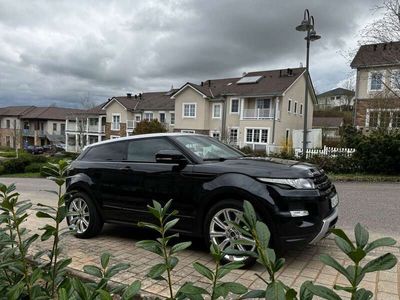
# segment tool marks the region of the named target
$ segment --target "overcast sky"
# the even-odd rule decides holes
[[[171,86],[178,87],[187,81],[198,82],[209,79],[233,76],[240,76],[243,72],[281,68],[298,67],[301,61],[305,64],[305,48],[304,33],[295,31],[295,27],[302,20],[304,8],[309,8],[316,21],[316,28],[322,39],[312,43],[310,65],[312,79],[319,93],[335,87],[350,73],[349,62],[341,53],[355,47],[360,29],[377,16],[371,16],[371,9],[378,1],[354,0],[280,0],[206,0],[86,1],[32,1],[0,0],[0,106],[11,105],[50,105],[78,107],[85,96],[100,104],[112,96],[149,91],[168,90]]]

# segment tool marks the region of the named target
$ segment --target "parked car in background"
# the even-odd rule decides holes
[[[44,148],[40,146],[27,146],[25,150],[29,153],[34,154],[43,154],[44,150]]]
[[[222,248],[232,247],[242,250],[254,250],[255,245],[231,225],[232,221],[239,223],[244,199],[250,201],[256,209],[260,218],[267,224],[271,232],[273,247],[283,249],[292,245],[313,244],[323,238],[336,223],[338,218],[338,198],[335,188],[322,169],[310,164],[278,159],[246,157],[243,153],[210,137],[196,134],[166,133],[139,135],[96,143],[87,146],[81,154],[71,165],[67,182],[67,192],[73,195],[67,200],[68,214],[67,223],[76,225],[76,236],[82,238],[92,237],[100,233],[104,222],[134,224],[140,221],[154,221],[146,208],[154,200],[164,203],[173,198],[173,208],[178,210],[180,221],[177,225],[177,231],[187,235],[203,237],[208,244],[211,240]],[[254,262],[253,258],[225,255],[224,261],[241,261],[248,266]]]

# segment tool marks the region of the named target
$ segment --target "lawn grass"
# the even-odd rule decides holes
[[[40,174],[39,172],[26,172],[28,173],[23,173],[9,174],[5,174],[0,176],[1,177],[18,178],[43,178]]]
[[[0,156],[3,157],[8,158],[12,158],[16,157],[16,153],[14,149],[13,151],[0,151]]]
[[[364,174],[360,173],[350,174],[335,174],[331,173],[327,175],[333,181],[352,182],[350,181],[359,182],[400,182],[400,175],[391,175],[369,174]]]

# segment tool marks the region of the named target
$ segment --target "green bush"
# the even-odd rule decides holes
[[[5,174],[5,168],[1,163],[0,166],[0,175]]]
[[[24,173],[34,173],[41,172],[42,166],[45,164],[41,163],[32,163],[26,166],[24,171],[26,172]]]
[[[4,174],[9,174],[22,173],[25,171],[25,167],[30,164],[28,160],[21,158],[17,158],[19,159],[11,159],[3,161],[2,164],[4,168]]]
[[[317,165],[324,169],[326,172],[335,173],[354,173],[362,171],[359,162],[357,158],[350,156],[346,156],[340,155],[336,157],[322,156],[313,156],[305,161]]]

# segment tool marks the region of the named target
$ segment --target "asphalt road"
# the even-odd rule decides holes
[[[352,182],[340,183],[335,183],[340,198],[338,227],[348,230],[352,230],[357,222],[367,227],[374,236],[378,236],[387,235],[392,236],[400,240],[400,183],[356,183]],[[17,189],[23,199],[29,199],[36,203],[41,203],[49,205],[54,205],[56,200],[55,195],[50,193],[45,192],[45,190],[56,190],[56,185],[51,181],[44,179],[4,178],[0,178],[0,182],[6,184],[16,183]]]

